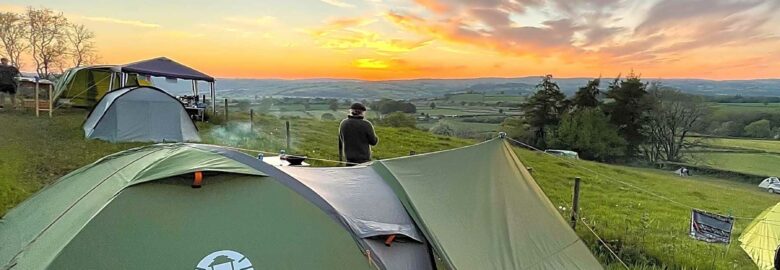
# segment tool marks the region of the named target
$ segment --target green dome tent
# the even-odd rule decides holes
[[[543,194],[504,140],[493,140],[478,145],[447,151],[376,162],[362,166],[339,168],[311,168],[277,167],[232,150],[215,146],[191,144],[163,144],[139,148],[112,155],[70,173],[10,211],[0,222],[0,268],[5,269],[219,269],[226,266],[235,269],[601,269],[600,265]],[[192,188],[194,172],[204,172],[201,188]]]

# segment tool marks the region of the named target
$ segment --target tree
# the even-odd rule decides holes
[[[247,100],[239,100],[237,104],[240,110],[243,111],[249,111],[250,107],[251,107],[251,103]]]
[[[66,30],[68,25],[68,21],[62,13],[58,13],[46,8],[36,9],[29,6],[26,12],[26,22],[28,26],[28,39],[32,52],[32,56],[36,64],[36,71],[41,78],[49,78],[54,67],[61,67],[63,59],[67,51]]]
[[[518,117],[506,117],[501,124],[499,130],[506,133],[508,137],[527,142],[532,140],[534,138],[534,134],[531,130],[530,125],[526,122],[524,118]]]
[[[12,12],[0,12],[0,44],[4,49],[3,53],[8,57],[12,65],[20,68],[24,65],[21,60],[22,55],[26,52],[29,47],[29,43],[26,42],[25,38],[27,35],[27,31],[23,16]]]
[[[329,109],[335,112],[336,111],[338,110],[339,106],[338,101],[336,99],[332,99],[330,100],[329,101]]]
[[[558,123],[562,114],[567,107],[564,94],[560,90],[559,86],[553,80],[552,75],[546,75],[536,87],[538,91],[528,99],[527,103],[522,106],[524,120],[530,127],[534,135],[533,142],[536,146],[542,147],[546,146],[545,142],[547,130],[555,127]]]
[[[655,163],[661,160],[679,162],[682,158],[682,150],[689,146],[685,141],[689,134],[702,120],[708,113],[708,106],[702,97],[683,93],[677,90],[663,87],[658,83],[653,83],[648,94],[651,99],[651,108],[645,119],[643,132],[648,141],[640,147],[642,153],[648,161]]]
[[[336,120],[335,116],[333,114],[329,113],[325,113],[321,115],[321,120],[325,121],[329,121]]]
[[[370,106],[377,111],[382,114],[388,114],[394,112],[412,113],[416,113],[416,107],[414,104],[407,102],[388,99],[382,99],[375,102]]]
[[[610,122],[618,128],[618,132],[624,139],[627,143],[626,154],[631,157],[635,157],[639,152],[639,146],[645,142],[646,138],[642,130],[645,119],[651,106],[651,101],[645,96],[647,95],[646,86],[639,77],[632,73],[625,79],[621,80],[619,75],[609,86],[609,90],[606,96],[614,101],[606,104],[603,108],[610,118]]]
[[[91,64],[97,61],[97,56],[94,42],[95,34],[85,26],[80,24],[69,24],[66,35],[69,45],[70,54],[73,66],[78,67]]]
[[[589,80],[585,87],[580,87],[573,98],[572,104],[576,109],[593,108],[599,106],[599,101],[598,97],[600,94],[599,86],[600,84],[600,78],[592,80]]]
[[[395,127],[399,127],[416,128],[416,118],[401,112],[393,112],[388,115],[380,120],[379,124],[384,126]]]
[[[436,109],[436,104],[435,102],[431,102],[430,105],[429,105],[432,110]]]
[[[456,135],[456,131],[448,121],[443,121],[443,120],[438,122],[433,126],[429,129],[430,132],[437,135],[446,136],[454,136]]]
[[[745,134],[751,137],[762,138],[766,138],[771,137],[771,124],[769,120],[763,119],[751,123],[744,127]]]
[[[626,142],[617,134],[617,128],[610,123],[606,115],[599,108],[583,108],[564,116],[556,131],[552,136],[550,140],[551,146],[564,149],[570,149],[578,152],[583,158],[592,160],[607,161],[623,155],[625,151]]]

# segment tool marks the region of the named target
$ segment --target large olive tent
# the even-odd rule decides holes
[[[768,208],[754,219],[752,223],[744,230],[739,239],[741,246],[745,251],[761,270],[769,270],[774,269],[775,252],[780,246],[780,202],[778,204]]]
[[[331,168],[277,167],[239,152],[215,146],[191,144],[162,144],[130,150],[110,156],[70,173],[10,211],[0,224],[0,267],[15,269],[223,269],[322,269],[602,269],[600,265],[546,198],[504,140],[493,140],[481,144],[460,149],[377,162],[363,166]]]
[[[113,76],[112,66],[103,65],[99,66],[79,67],[68,70],[55,85],[55,99],[59,99],[60,103],[65,103],[77,107],[92,107],[108,92],[122,87],[119,76]],[[153,84],[142,76],[134,74],[129,74],[124,83],[125,86],[149,86]]]
[[[134,86],[120,89],[110,92],[103,97],[90,113],[83,125],[86,138],[95,139],[100,139],[112,142],[195,142],[200,141],[197,129],[181,102],[161,89],[150,86]]]
[[[214,85],[215,81],[213,77],[165,57],[159,57],[151,59],[135,62],[123,65],[108,65],[73,68],[65,73],[55,86],[55,98],[64,103],[79,107],[92,107],[108,92],[128,86],[152,86],[149,77],[162,77],[170,79],[182,79],[192,81],[192,90],[194,95],[199,95],[197,81],[206,81],[210,87],[210,100],[216,100]],[[212,110],[217,109],[213,106]]]

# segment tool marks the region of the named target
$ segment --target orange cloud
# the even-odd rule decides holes
[[[434,12],[439,13],[445,13],[449,11],[450,10],[448,6],[442,3],[437,0],[414,0],[414,2],[423,6]]]

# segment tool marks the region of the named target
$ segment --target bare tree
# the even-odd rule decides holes
[[[66,35],[69,43],[70,55],[74,67],[92,64],[97,60],[97,57],[94,40],[95,36],[94,32],[90,30],[83,25],[79,24],[70,24]]]
[[[647,121],[644,126],[644,132],[648,138],[647,143],[641,146],[645,158],[654,163],[661,161],[681,161],[684,149],[690,145],[686,142],[686,138],[707,113],[709,107],[702,97],[683,93],[677,90],[662,87],[655,82],[650,88],[649,97],[652,101],[653,106],[648,114]]]
[[[33,58],[36,64],[36,71],[41,78],[49,78],[51,74],[51,70],[56,67],[61,67],[67,52],[67,40],[66,35],[68,23],[67,18],[61,13],[56,13],[50,9],[46,8],[36,9],[29,6],[26,12],[26,20],[28,27],[28,38],[32,53]]]
[[[12,12],[0,12],[0,44],[4,48],[4,52],[10,60],[12,65],[21,68],[23,64],[20,58],[29,47],[29,43],[24,40],[27,34],[27,31],[23,16]]]

